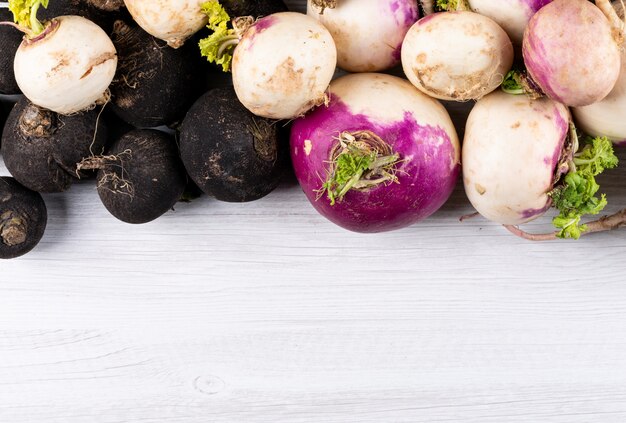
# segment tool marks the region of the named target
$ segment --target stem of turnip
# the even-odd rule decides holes
[[[0,21],[0,25],[9,26],[10,26],[16,29],[30,37],[32,37],[36,36],[36,34],[28,29],[21,26],[12,22],[8,22],[2,21],[1,23]]]
[[[398,182],[396,165],[401,162],[399,154],[393,152],[391,146],[371,131],[358,131],[354,132],[343,132],[337,138],[339,142],[332,151],[330,159],[331,167],[328,173],[328,177],[319,191],[319,199],[326,192],[332,206],[337,201],[341,201],[350,190],[362,190],[374,187],[382,184]]]
[[[612,215],[606,216],[586,224],[586,230],[582,234],[582,236],[594,233],[604,232],[620,228],[626,225],[626,208]],[[516,226],[508,225],[503,225],[508,231],[521,238],[532,241],[552,241],[560,239],[557,232],[538,234],[529,233]]]

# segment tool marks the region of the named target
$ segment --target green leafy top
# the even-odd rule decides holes
[[[467,0],[437,0],[434,8],[438,11],[460,11],[471,10]]]
[[[199,45],[202,56],[206,57],[209,62],[221,65],[225,72],[229,71],[232,60],[232,52],[239,41],[239,37],[234,29],[228,27],[228,23],[232,20],[229,15],[217,0],[209,0],[201,5],[202,11],[208,16],[209,20],[207,27],[214,32],[210,36],[204,39],[200,40]]]
[[[509,94],[520,95],[525,93],[525,91],[521,81],[521,76],[519,72],[514,70],[508,72],[501,85],[501,89],[505,92]]]
[[[606,137],[593,139],[580,151],[576,154],[573,160],[574,169],[566,175],[561,185],[556,188],[549,194],[553,200],[553,204],[561,213],[553,219],[554,226],[558,229],[557,236],[561,238],[570,238],[577,239],[587,230],[587,226],[580,224],[582,217],[587,214],[595,215],[601,212],[607,204],[606,197],[603,193],[600,197],[596,196],[600,187],[594,178],[606,169],[616,168],[618,160],[613,151],[613,145]]]
[[[35,17],[40,6],[47,8],[49,0],[9,0],[9,10],[13,13],[15,22],[31,36],[35,36],[39,34],[44,30],[44,25]]]
[[[365,130],[358,133],[352,134],[346,132],[341,134],[339,138],[341,149],[334,160],[333,165],[326,180],[319,191],[319,198],[326,194],[332,207],[338,201],[342,201],[345,195],[352,189],[366,189],[384,183],[390,183],[399,181],[396,175],[396,165],[401,161],[399,154],[386,151],[384,155],[378,150],[365,142],[359,140],[359,138],[380,140]]]

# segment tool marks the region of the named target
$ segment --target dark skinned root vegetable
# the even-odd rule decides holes
[[[189,111],[180,129],[180,146],[181,156],[186,169],[192,180],[206,193],[221,201],[232,202],[245,202],[257,200],[267,195],[277,187],[287,165],[287,154],[285,149],[280,147],[278,122],[254,116],[239,103],[232,87],[225,87],[209,91],[195,103]]]
[[[21,256],[32,250],[40,241],[44,233],[47,222],[47,211],[46,206],[41,195],[22,186],[14,178],[6,177],[0,177],[0,259],[9,259]]]
[[[58,16],[73,15],[85,17],[97,24],[108,33],[112,30],[113,22],[120,17],[120,13],[114,13],[120,9],[114,7],[114,2],[91,0],[54,0],[49,2],[48,8],[40,8],[37,15],[40,20],[49,20]]]
[[[88,176],[88,174],[77,170],[77,164],[87,157],[103,152],[107,137],[107,130],[100,116],[100,110],[96,109],[69,116],[60,115],[32,104],[23,97],[14,107],[8,118],[2,134],[2,153],[7,170],[23,185],[37,192],[61,192],[67,190],[75,180]]]
[[[8,26],[0,25],[0,94],[19,94],[20,90],[15,79],[13,67],[13,59],[22,40],[23,34],[15,28]],[[13,22],[12,14],[6,9],[0,8],[0,21]]]
[[[586,230],[582,234],[583,236],[595,233],[610,231],[626,226],[626,208],[612,215],[606,216],[586,224]],[[521,229],[517,226],[511,225],[502,225],[511,233],[523,239],[531,241],[553,241],[561,239],[557,236],[558,232],[545,233],[541,234],[535,234],[529,233]]]
[[[186,186],[187,178],[173,138],[167,134],[156,130],[146,129],[137,129],[127,133],[113,144],[105,156],[97,156],[86,159],[79,165],[79,169],[97,169],[97,190],[103,204],[114,217],[127,223],[138,224],[149,222],[159,217],[172,208],[182,196]]]
[[[199,71],[202,67],[202,60],[197,51],[197,46],[189,42],[178,49],[169,48],[166,43],[150,35],[134,24],[130,25],[119,19],[114,25],[112,39],[118,53],[118,65],[116,75],[110,89],[112,94],[112,109],[120,118],[136,127],[154,127],[162,125],[170,125],[182,119],[185,113],[201,93]]]
[[[287,11],[288,9],[284,2],[281,0],[220,0],[220,4],[224,7],[228,14],[233,17],[250,16],[257,18],[269,15],[275,13]]]

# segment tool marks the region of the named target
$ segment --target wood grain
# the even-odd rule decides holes
[[[99,202],[93,181],[83,182],[64,194],[45,195],[50,214],[48,229],[38,249],[20,259],[0,262],[0,423],[396,423],[511,423],[623,423],[626,419],[626,289],[625,277],[626,229],[581,240],[534,244],[511,237],[504,229],[478,218],[460,224],[458,217],[472,211],[460,186],[446,206],[431,218],[406,230],[372,236],[348,233],[327,222],[312,209],[292,177],[275,192],[259,202],[243,205],[223,204],[206,198],[182,205],[155,222],[140,226],[125,225],[111,217]],[[626,167],[606,174],[601,181],[611,201],[610,211],[626,206]],[[528,225],[530,230],[547,230],[549,218]]]

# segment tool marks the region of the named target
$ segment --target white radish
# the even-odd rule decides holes
[[[512,66],[514,54],[512,43],[502,28],[489,18],[469,11],[457,11],[433,14],[421,19],[408,32],[402,47],[402,63],[404,71],[410,81],[423,92],[437,99],[463,101],[480,98],[496,89],[502,82],[505,76]]]
[[[183,45],[186,40],[205,26],[207,22],[206,15],[202,14],[201,6],[204,0],[124,0],[125,5],[135,21],[147,32],[157,38],[166,41],[170,47],[177,48]]]
[[[327,89],[335,71],[337,56],[335,45],[331,35],[327,29],[316,20],[303,14],[292,12],[284,12],[268,16],[258,21],[246,31],[235,49],[232,62],[233,83],[237,96],[244,106],[256,115],[276,119],[291,119],[302,115],[310,109],[325,102]]]
[[[419,18],[417,0],[338,0],[336,7],[322,9],[315,5],[317,0],[308,0],[307,13],[321,22],[330,31],[336,44],[338,57],[338,67],[350,72],[373,72],[385,70],[397,65],[400,61],[400,53],[403,40],[408,30]]]
[[[97,102],[105,100],[106,92],[116,72],[117,62],[116,49],[108,36],[99,26],[84,18],[77,16],[62,16],[51,21],[42,33],[33,38],[25,38],[15,55],[14,68],[16,80],[24,95],[34,104],[61,114],[72,114],[88,108]]]
[[[561,173],[568,170],[560,168],[568,139],[570,115],[566,107],[545,97],[537,100],[496,91],[478,101],[468,118],[462,152],[463,174],[465,190],[470,202],[482,216],[495,222],[510,225],[522,224],[543,215],[551,206],[551,200],[548,194]]]

